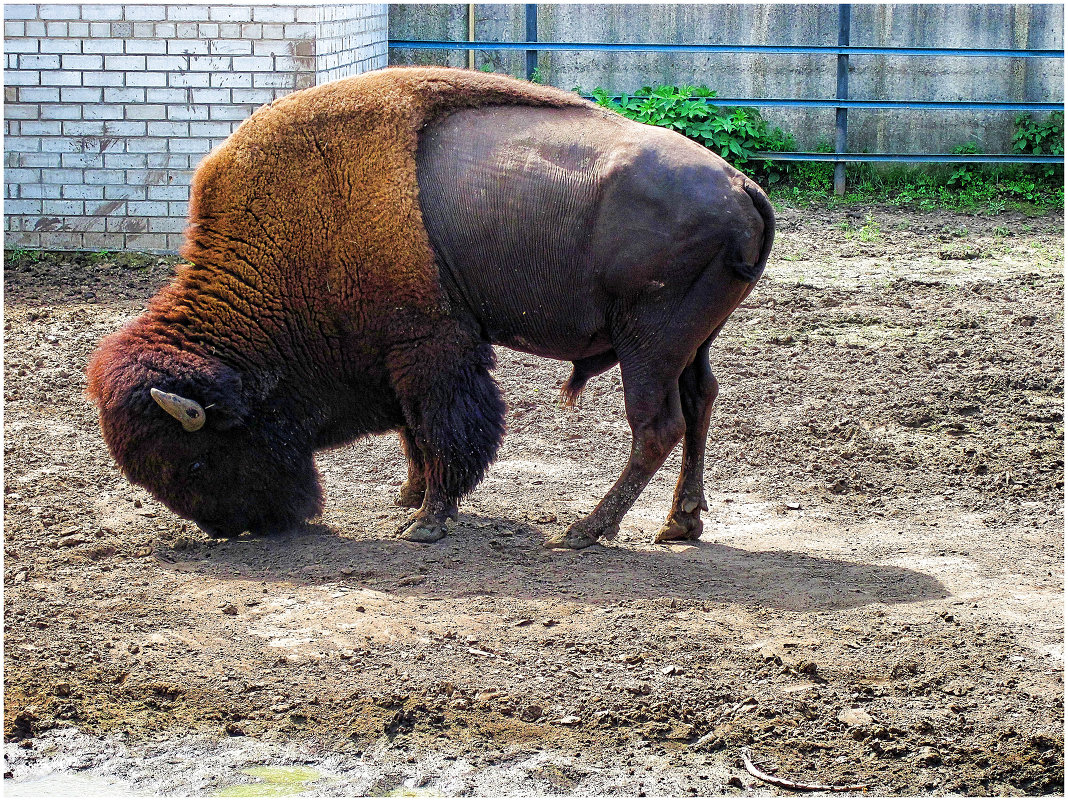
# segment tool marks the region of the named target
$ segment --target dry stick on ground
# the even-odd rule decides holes
[[[763,772],[754,765],[751,759],[751,753],[748,747],[742,747],[741,752],[741,757],[747,772],[764,782],[786,789],[794,791],[853,792],[867,790],[866,786],[861,785],[845,786],[802,783],[776,777]]]

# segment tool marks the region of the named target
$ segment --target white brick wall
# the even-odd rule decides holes
[[[265,5],[89,4],[5,4],[5,248],[176,252],[182,241],[191,175],[201,158],[259,106],[294,90],[387,65],[387,4],[324,3],[299,6]]]

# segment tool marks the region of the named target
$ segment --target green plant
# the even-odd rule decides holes
[[[748,168],[766,177],[769,183],[777,182],[787,171],[785,167],[756,157],[758,151],[796,151],[796,144],[792,136],[778,128],[771,128],[755,108],[742,107],[722,108],[708,102],[717,95],[707,87],[646,86],[634,95],[624,94],[617,99],[600,87],[593,89],[593,98],[600,104],[636,121],[672,129],[707,147],[740,168]]]
[[[1012,148],[1014,153],[1035,155],[1064,155],[1064,112],[1052,112],[1043,120],[1037,120],[1030,114],[1019,114],[1014,121],[1014,132],[1012,138]],[[1061,167],[1057,165],[1035,165],[1038,172],[1048,177],[1053,177]]]

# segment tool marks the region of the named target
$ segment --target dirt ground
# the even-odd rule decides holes
[[[133,788],[208,795],[233,782],[249,761],[299,759],[334,776],[307,784],[308,792],[384,794],[557,793],[650,795],[785,794],[745,773],[738,756],[746,745],[763,770],[798,781],[864,785],[872,795],[1059,794],[1064,789],[1063,702],[1063,215],[966,216],[873,209],[783,209],[768,273],[713,346],[712,364],[721,386],[710,431],[705,534],[696,544],[653,545],[680,467],[677,450],[629,514],[616,540],[579,552],[542,548],[543,541],[589,510],[615,479],[630,448],[618,369],[592,380],[576,411],[554,403],[569,366],[500,349],[498,376],[510,408],[506,441],[487,479],[466,501],[448,538],[429,546],[397,540],[409,511],[391,505],[405,472],[395,437],[372,438],[319,456],[328,505],[321,519],[284,537],[212,540],[123,480],[103,447],[82,372],[95,343],[140,311],[173,270],[173,262],[75,255],[7,258],[4,305],[4,715],[9,783],[30,775],[39,761],[79,753],[67,767],[90,771],[115,744],[160,764],[165,743],[180,740],[213,766],[183,772],[122,770]]]

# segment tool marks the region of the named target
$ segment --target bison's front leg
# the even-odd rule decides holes
[[[400,443],[407,460],[408,472],[407,480],[400,488],[395,503],[399,506],[418,509],[422,506],[426,495],[426,470],[423,455],[411,432],[406,428],[402,428],[399,433]]]
[[[480,482],[503,440],[505,407],[497,385],[489,371],[494,363],[492,347],[481,343],[457,354],[455,346],[434,348],[432,353],[421,352],[415,374],[405,375],[398,388],[408,421],[410,443],[421,456],[425,488],[422,504],[401,536],[411,541],[433,543],[446,535],[446,522],[458,516],[458,501]]]

